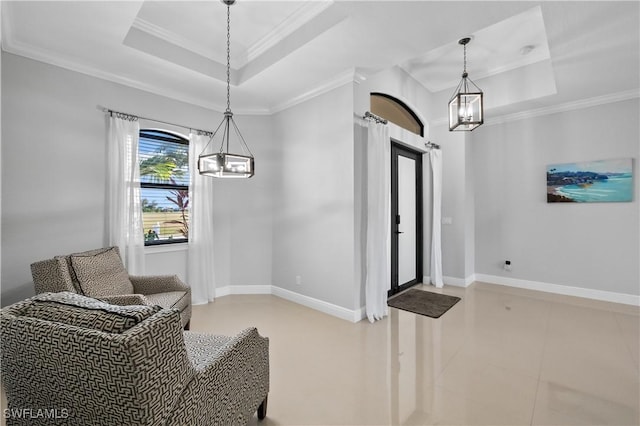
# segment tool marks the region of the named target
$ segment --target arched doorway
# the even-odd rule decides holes
[[[393,139],[389,141],[391,145],[391,228],[390,232],[391,240],[391,272],[389,296],[395,294],[421,282],[423,275],[423,197],[422,154],[401,141]],[[372,113],[420,136],[424,136],[424,125],[415,113],[403,102],[392,96],[378,92],[370,93],[370,107]]]

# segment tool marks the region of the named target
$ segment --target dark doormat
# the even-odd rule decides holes
[[[388,306],[434,318],[439,318],[462,298],[452,296],[414,289],[410,289],[388,300]]]

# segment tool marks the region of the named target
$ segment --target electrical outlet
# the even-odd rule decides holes
[[[510,260],[506,260],[504,264],[504,270],[507,271],[511,271],[512,269],[511,261]]]
[[[299,275],[298,274],[295,278],[296,285],[302,285],[302,277]]]

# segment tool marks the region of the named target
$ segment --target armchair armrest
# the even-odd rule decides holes
[[[144,294],[152,294],[176,291],[190,291],[190,287],[179,279],[177,275],[166,275],[144,276],[138,276],[130,275],[129,278],[133,285],[135,293]]]
[[[113,305],[127,306],[128,305],[149,305],[147,299],[141,294],[129,294],[125,295],[104,296],[99,298],[100,300],[104,301]]]
[[[182,424],[181,419],[189,418],[193,424],[247,424],[260,405],[266,403],[269,387],[269,339],[259,335],[256,328],[248,328],[232,338],[197,333],[185,332],[184,336],[187,352],[195,370],[195,375],[181,396],[167,424]]]

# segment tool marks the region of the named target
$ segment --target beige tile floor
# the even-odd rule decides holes
[[[444,291],[422,285],[416,288],[460,296],[462,300],[438,320],[391,308],[389,317],[374,324],[365,321],[355,324],[329,316],[273,296],[263,295],[225,296],[210,304],[193,307],[192,331],[232,334],[251,325],[270,338],[271,386],[267,419],[259,423],[255,416],[250,425],[476,425],[638,425],[640,421],[640,310],[636,307],[587,300],[479,283],[466,288],[445,287]]]
[[[208,305],[194,307],[192,330],[230,335],[245,327],[253,326],[270,339],[271,385],[267,419],[261,422],[254,418],[251,425],[431,425],[638,425],[640,421],[639,339],[640,321],[639,308],[478,283],[466,289],[446,287],[442,292],[463,297],[460,302],[438,320],[394,309],[387,318],[374,324],[365,321],[353,324],[272,296],[261,295],[225,296]],[[439,291],[432,287],[420,286],[422,290]]]

